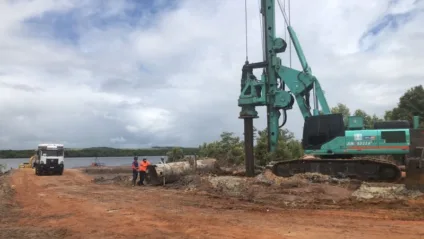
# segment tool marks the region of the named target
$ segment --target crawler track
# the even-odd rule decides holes
[[[340,178],[341,177],[373,182],[395,182],[401,179],[401,169],[396,165],[387,161],[371,159],[365,159],[317,159],[313,160],[309,159],[300,159],[281,162],[277,162],[270,166],[275,175],[283,177],[289,177],[301,173],[313,172]]]

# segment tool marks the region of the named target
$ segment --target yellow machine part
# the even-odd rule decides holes
[[[32,165],[28,163],[21,163],[19,166],[19,168],[32,168]]]
[[[19,164],[19,168],[32,168],[33,162],[36,158],[36,155],[32,156],[29,160],[29,162],[27,162]]]

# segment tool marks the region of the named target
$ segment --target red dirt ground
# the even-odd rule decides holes
[[[229,198],[212,197],[208,195],[158,187],[139,187],[131,188],[114,185],[100,185],[93,183],[91,178],[77,170],[66,170],[62,176],[35,176],[33,170],[26,169],[13,172],[9,179],[14,192],[10,204],[5,196],[0,206],[0,238],[170,238],[293,238],[360,239],[373,238],[395,239],[424,238],[424,222],[404,216],[404,220],[396,220],[404,212],[399,209],[374,209],[361,206],[350,210],[331,209],[327,210],[291,209],[267,206]],[[422,208],[422,202],[415,203]]]

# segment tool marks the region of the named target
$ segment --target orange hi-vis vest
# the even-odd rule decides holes
[[[139,163],[139,171],[146,171],[148,166],[151,164],[146,160],[146,162],[142,161]]]

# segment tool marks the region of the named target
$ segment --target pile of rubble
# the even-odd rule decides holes
[[[323,175],[318,173],[313,173],[297,174],[291,177],[286,178],[284,177],[279,177],[274,174],[269,170],[265,170],[264,172],[256,176],[255,180],[258,182],[270,185],[274,185],[299,186],[306,185],[312,183],[323,183],[341,185],[352,183],[352,181],[348,179],[341,179],[332,177],[327,175]]]
[[[188,191],[197,191],[206,192],[217,196],[234,197],[256,201],[279,203],[308,203],[329,202],[333,204],[342,201],[356,200],[357,201],[365,201],[380,198],[391,200],[407,199],[419,197],[423,193],[407,190],[404,185],[392,184],[380,185],[363,183],[359,181],[355,180],[335,178],[330,176],[317,173],[312,173],[298,174],[287,178],[275,176],[270,170],[265,170],[253,178],[236,176],[233,171],[230,175],[225,175],[213,173],[195,173],[176,175],[179,180],[171,181],[167,180],[166,185],[158,184],[166,188]],[[112,174],[108,173],[96,176],[94,182],[100,184],[114,184],[124,186],[131,186],[132,174]]]
[[[381,199],[398,200],[411,199],[419,197],[423,195],[423,193],[414,190],[410,190],[406,189],[404,184],[394,184],[390,185],[386,184],[378,184],[362,183],[359,189],[353,192],[352,195],[356,199],[361,201],[373,199]]]

